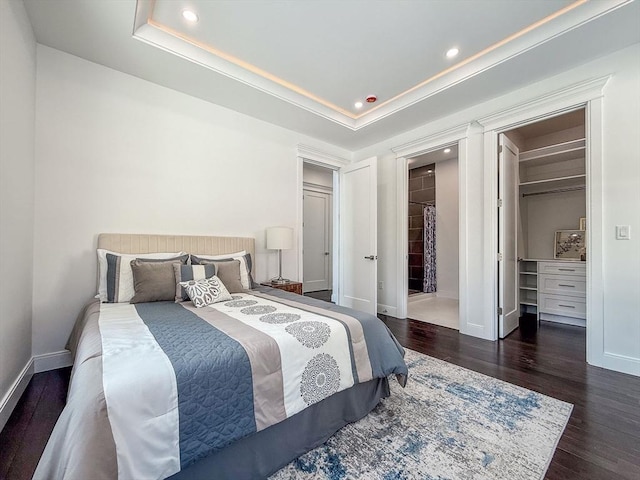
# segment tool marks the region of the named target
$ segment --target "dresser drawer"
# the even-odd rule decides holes
[[[575,297],[580,297],[584,298],[586,294],[586,279],[582,276],[557,275],[547,274],[540,274],[539,279],[538,288],[541,293],[563,295],[567,295]]]
[[[584,298],[545,294],[546,293],[540,293],[538,297],[539,301],[539,312],[585,319],[586,317],[586,303]]]
[[[538,274],[550,274],[567,275],[586,276],[586,267],[585,263],[579,262],[554,262],[551,261],[547,262],[538,262]]]

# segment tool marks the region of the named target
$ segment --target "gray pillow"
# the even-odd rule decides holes
[[[229,293],[240,293],[246,290],[242,285],[240,269],[241,265],[239,260],[211,260],[199,259],[199,265],[214,265],[216,270],[216,275],[225,286]]]
[[[214,277],[217,269],[214,264],[200,265],[189,265],[173,264],[175,279],[176,290],[175,291],[175,303],[190,300],[184,288],[180,283],[183,282],[193,280],[201,280]]]
[[[140,259],[136,259],[130,262],[133,275],[135,293],[133,297],[129,302],[133,304],[137,303],[161,301],[169,301],[175,299],[176,287],[174,269],[174,264],[181,265],[175,259],[163,262],[148,262]]]

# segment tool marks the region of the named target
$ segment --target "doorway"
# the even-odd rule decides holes
[[[459,260],[458,144],[441,147],[408,160],[408,270],[407,317],[414,319],[459,330]]]
[[[552,322],[587,327],[587,306],[586,277],[588,255],[587,248],[587,163],[586,112],[584,107],[573,111],[505,131],[498,135],[498,250],[498,332],[501,339],[519,327],[530,329],[549,327]]]
[[[331,301],[333,278],[333,178],[333,170],[306,162],[303,166],[303,266],[303,293],[327,301]]]

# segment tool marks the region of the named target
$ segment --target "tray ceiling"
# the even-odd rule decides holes
[[[460,108],[483,101],[639,41],[638,3],[620,0],[594,1],[576,0],[513,0],[337,1],[273,1],[127,0],[98,2],[90,0],[24,0],[37,38],[41,43],[267,121],[353,150],[406,130]],[[199,16],[196,23],[186,22],[181,13],[188,8]],[[449,60],[444,53],[453,46],[459,49],[458,56]],[[372,93],[378,97],[377,103],[367,104],[363,99]],[[354,106],[356,101],[365,103],[361,110]]]

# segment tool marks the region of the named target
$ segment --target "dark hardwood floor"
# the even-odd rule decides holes
[[[320,290],[322,291],[308,292],[304,293],[304,295],[310,297],[325,301],[331,303],[333,302],[331,300],[332,290]]]
[[[400,342],[407,347],[481,373],[507,381],[574,404],[574,409],[545,478],[552,480],[569,479],[599,480],[604,479],[640,479],[640,378],[609,371],[587,365],[585,361],[585,332],[582,328],[542,322],[540,330],[526,328],[525,323],[504,341],[491,342],[461,335],[457,331],[412,320],[407,321],[381,316]],[[71,369],[62,369],[35,375],[0,436],[0,478],[13,480],[30,479],[56,420],[63,407]]]

